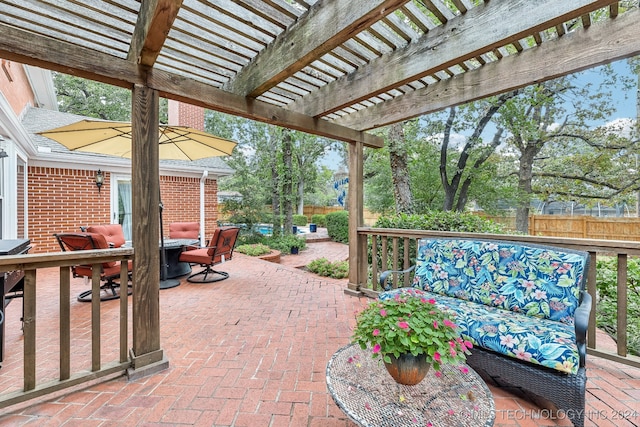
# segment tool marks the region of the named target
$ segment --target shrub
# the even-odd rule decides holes
[[[306,215],[303,215],[295,214],[292,219],[293,225],[298,226],[306,226],[307,224],[307,219]]]
[[[306,246],[306,240],[304,237],[300,237],[290,234],[286,235],[280,235],[274,236],[267,238],[265,242],[270,248],[278,250],[284,254],[290,253],[292,247],[297,247],[302,251]]]
[[[236,247],[243,245],[258,244],[266,244],[267,237],[260,233],[248,231],[249,232],[241,233],[238,237]]]
[[[315,224],[319,227],[326,227],[326,215],[320,214],[313,214],[311,218],[311,223]]]
[[[613,257],[597,258],[596,264],[597,268],[597,278],[596,282],[597,294],[597,300],[595,307],[596,326],[606,332],[615,339],[617,331],[617,259]],[[640,319],[635,313],[640,312],[640,259],[629,257],[627,267],[627,336],[629,353],[640,356]]]
[[[334,241],[347,244],[349,242],[348,211],[336,211],[326,215],[326,225],[328,234],[330,238]]]
[[[448,211],[430,211],[425,214],[417,215],[398,214],[394,216],[388,216],[380,217],[373,227],[382,228],[415,229],[421,230],[448,231],[478,233],[508,234],[502,225],[482,218],[473,214]]]
[[[341,261],[331,262],[325,258],[321,258],[312,261],[306,266],[308,270],[312,272],[321,276],[334,278],[339,279],[348,277],[349,266],[347,261]]]
[[[271,248],[261,243],[256,243],[254,244],[246,244],[238,246],[234,249],[238,252],[251,256],[259,256],[267,254],[271,252]]]

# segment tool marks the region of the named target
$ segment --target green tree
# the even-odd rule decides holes
[[[468,104],[462,107],[451,107],[443,129],[440,156],[440,176],[444,194],[443,210],[464,211],[469,198],[469,192],[472,185],[477,178],[484,165],[495,151],[502,141],[503,129],[499,126],[490,142],[485,142],[482,137],[485,128],[500,109],[507,101],[516,95],[518,91],[513,91],[505,94]],[[453,156],[455,160],[450,160],[454,151],[450,150],[451,142],[451,135],[454,130],[471,131],[471,135],[466,140],[459,151]]]
[[[124,121],[131,121],[131,90],[114,86],[61,73],[53,72],[53,80],[58,102],[59,111],[105,120]],[[168,123],[168,104],[166,99],[161,99],[160,106],[160,123]]]
[[[622,172],[629,167],[626,160],[620,155],[629,149],[629,145],[618,135],[603,128],[590,129],[590,123],[606,120],[612,111],[611,92],[602,87],[595,89],[588,85],[576,85],[574,75],[530,86],[505,104],[497,121],[509,134],[507,141],[516,152],[519,197],[516,212],[516,230],[526,233],[528,229],[528,219],[531,196],[536,193],[572,199],[604,198],[608,199],[627,190],[633,186]]]

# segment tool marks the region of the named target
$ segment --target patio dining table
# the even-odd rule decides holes
[[[177,278],[187,275],[191,272],[191,265],[185,262],[181,262],[179,259],[181,253],[185,247],[190,246],[198,245],[201,243],[196,239],[164,239],[164,246],[166,269],[166,275],[163,279],[161,269],[161,278],[160,289],[166,289],[177,286],[181,283]],[[162,253],[160,259],[163,260]],[[159,250],[163,250],[161,246]]]

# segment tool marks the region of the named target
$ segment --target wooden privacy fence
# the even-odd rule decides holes
[[[604,218],[588,216],[531,215],[529,219],[529,236],[548,236],[578,238],[606,240],[640,241],[640,218],[625,217],[621,218]],[[510,230],[515,230],[515,217],[508,217],[481,215],[482,217],[504,225]]]

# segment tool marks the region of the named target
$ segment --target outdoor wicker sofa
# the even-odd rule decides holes
[[[419,294],[436,301],[439,306],[451,311],[461,329],[461,334],[473,343],[472,354],[467,357],[467,363],[482,375],[492,378],[496,383],[517,387],[537,398],[551,403],[577,426],[584,426],[586,375],[586,333],[591,307],[591,296],[584,290],[589,257],[588,253],[555,247],[500,241],[461,239],[419,239],[416,264],[405,272],[415,269],[412,287],[393,289],[385,283],[394,270],[381,273],[380,283],[385,291],[378,295],[380,299],[391,298],[408,294]]]

